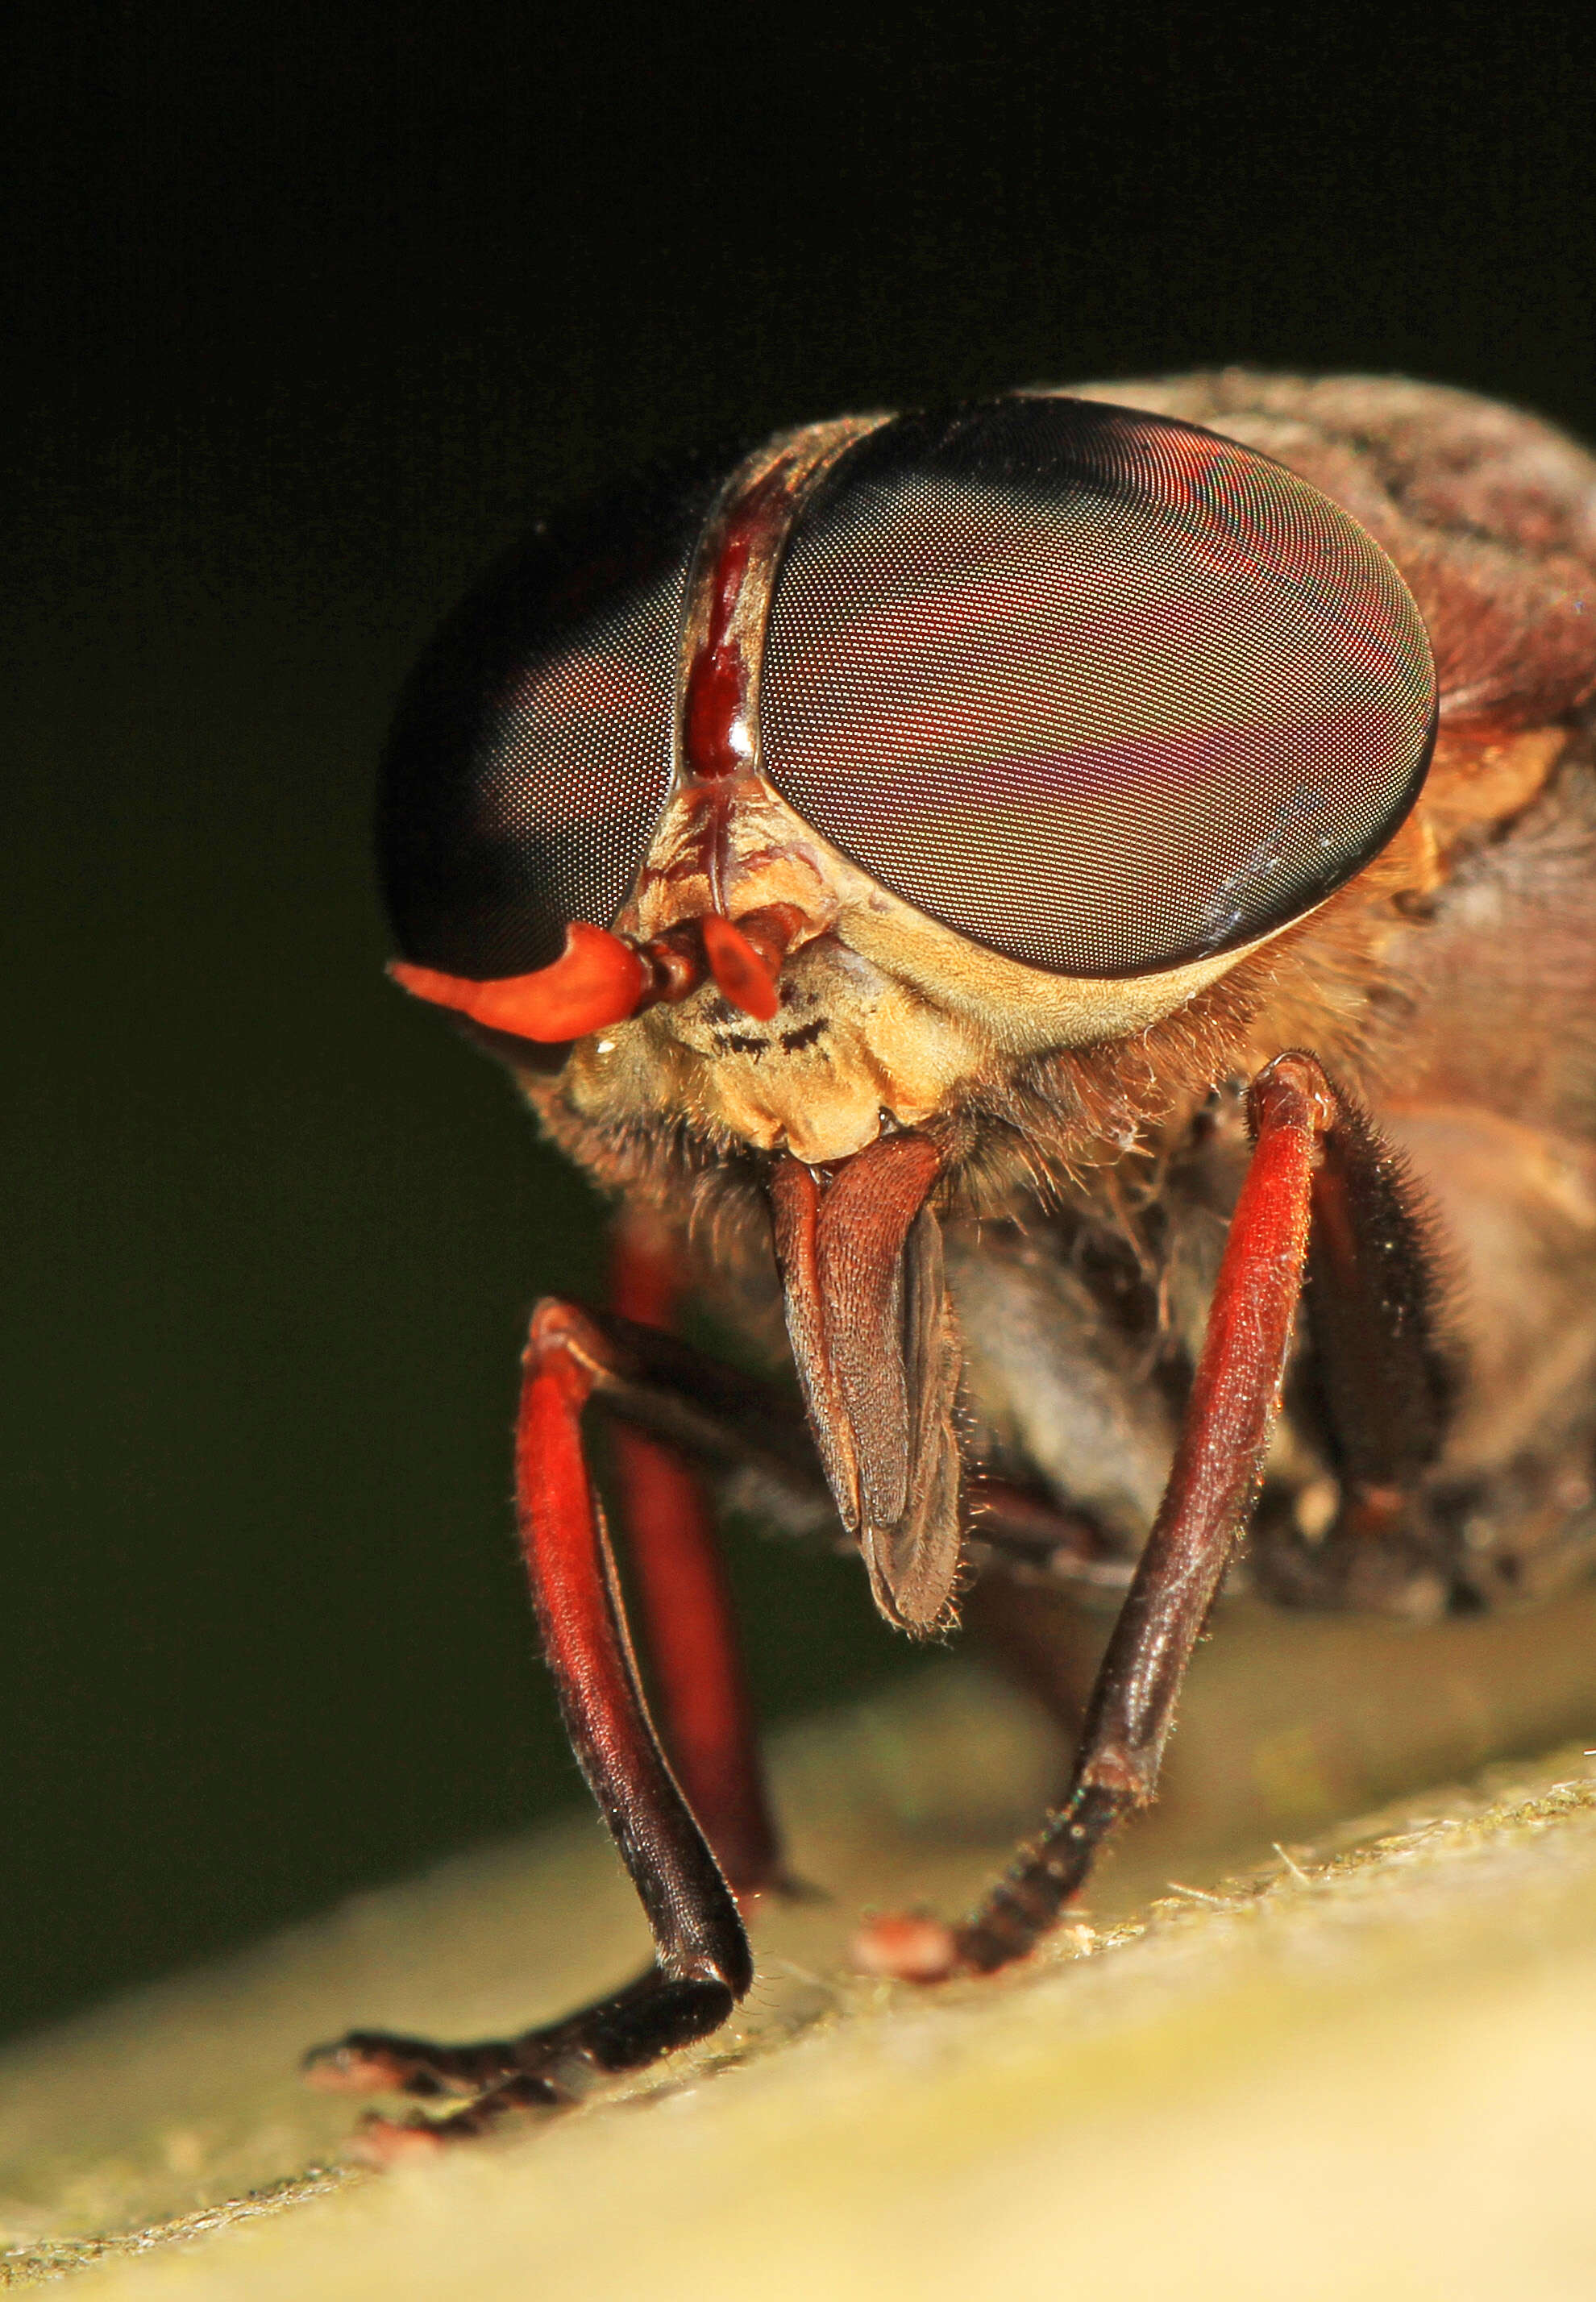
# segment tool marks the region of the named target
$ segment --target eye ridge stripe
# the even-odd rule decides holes
[[[849,448],[894,419],[887,414],[831,420],[776,437],[749,457],[732,476],[703,525],[686,586],[680,638],[674,779],[678,789],[761,771],[758,685],[776,577],[802,505]]]

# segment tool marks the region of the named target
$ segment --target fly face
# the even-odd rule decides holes
[[[459,613],[411,684],[384,768],[379,829],[403,986],[460,1015],[514,1069],[554,1137],[639,1206],[752,1180],[762,1189],[805,1416],[672,1340],[655,1232],[624,1222],[617,1318],[547,1303],[533,1315],[517,1455],[520,1521],[533,1594],[574,1743],[650,1913],[657,1962],[635,1985],[549,2032],[470,2050],[356,2035],[318,2062],[323,2082],[476,2093],[476,2105],[431,2132],[467,2132],[514,2104],[555,2099],[571,2055],[628,2068],[721,2021],[752,1972],[734,1897],[780,1878],[706,1518],[686,1501],[679,1456],[751,1459],[793,1487],[821,1476],[887,1617],[917,1633],[947,1626],[971,1515],[1068,1546],[1075,1491],[1054,1471],[1019,1500],[962,1453],[953,1416],[963,1347],[944,1276],[942,1222],[991,1214],[1037,1223],[1071,1175],[1156,1147],[1171,1238],[1181,1190],[1230,1236],[1202,1274],[1175,1460],[1105,1659],[1070,1793],[1027,1857],[930,1965],[982,1970],[1022,1954],[1081,1881],[1105,1834],[1152,1792],[1182,1671],[1258,1487],[1306,1278],[1307,1437],[1340,1499],[1296,1591],[1348,1604],[1382,1559],[1446,1565],[1479,1470],[1480,1389],[1440,1320],[1433,1224],[1390,1138],[1453,1145],[1432,1180],[1467,1228],[1470,1164],[1498,1178],[1549,1270],[1554,1212],[1513,1142],[1590,1182],[1596,820],[1582,718],[1596,685],[1588,618],[1596,485],[1578,452],[1526,419],[1419,387],[1225,375],[1103,399],[1025,393],[927,414],[845,418],[782,435],[733,463],[688,465],[549,525]],[[666,1753],[643,1701],[577,1426],[591,1396],[618,1416],[638,1580],[662,1688]],[[1511,1447],[1515,1491],[1569,1494],[1570,1449],[1589,1450],[1596,1340],[1563,1350]],[[1499,1220],[1470,1269],[1515,1290]],[[1096,1380],[1130,1365],[1106,1345],[1077,1357]],[[1009,1386],[1015,1428],[1040,1411],[1020,1373]],[[1178,1237],[1159,1283],[1179,1325]],[[1079,1279],[1026,1297],[1067,1310]],[[1333,1072],[1379,1103],[1376,1125]]]
[[[387,884],[412,987],[530,1039],[575,1041],[567,1097],[601,1131],[671,1126],[822,1164],[855,1154],[886,1128],[929,1124],[970,1085],[1045,1049],[1130,1037],[1172,1011],[1354,875],[1389,839],[1416,796],[1434,736],[1435,676],[1422,619],[1392,564],[1348,516],[1281,466],[1194,426],[1097,404],[1037,394],[930,416],[850,419],[783,436],[722,479],[662,483],[614,542],[615,508],[538,542],[443,643],[415,688],[391,752],[382,802]],[[601,981],[594,955],[559,957],[573,921],[621,945]]]
[[[390,767],[391,896],[409,957],[399,980],[503,1031],[579,1039],[551,1096],[601,1144],[685,1130],[708,1150],[763,1153],[791,1340],[833,1493],[890,1620],[925,1632],[947,1619],[959,1558],[958,1467],[950,1417],[957,1370],[928,1200],[960,1160],[954,1132],[978,1090],[1045,1050],[1131,1038],[1180,1006],[1360,870],[1407,814],[1425,771],[1435,727],[1435,674],[1422,619],[1395,568],[1353,519],[1282,466],[1193,426],[1099,404],[1031,395],[928,416],[846,419],[785,435],[748,455],[701,508],[621,556],[625,582],[595,583],[592,559],[534,560],[544,597],[578,605],[475,699],[481,731],[458,756],[448,839],[476,863],[441,877],[435,848],[416,849],[409,792],[437,787],[435,706],[402,720]],[[889,1171],[907,1194],[873,1254],[861,1255],[857,1190],[886,1189]],[[546,963],[484,985],[471,979],[490,952]],[[817,1186],[813,1173],[867,1155],[871,1183]],[[587,951],[554,957],[579,895]],[[500,618],[524,631],[533,610],[499,594]]]

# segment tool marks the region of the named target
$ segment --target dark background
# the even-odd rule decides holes
[[[597,1213],[579,1183],[533,1142],[496,1074],[387,990],[366,853],[369,777],[394,689],[420,642],[474,573],[547,502],[665,448],[855,407],[1222,360],[1402,370],[1482,387],[1594,429],[1589,36],[1563,7],[1415,13],[1408,34],[1335,12],[1046,9],[749,19],[663,11],[621,29],[542,10],[277,4],[264,10],[88,4],[41,18],[8,63],[8,372],[25,390],[8,576],[4,941],[6,1125],[0,2022],[21,2023],[244,1936],[575,1795],[517,1584],[508,1506],[508,1431],[521,1319],[536,1291],[599,1284]],[[812,1704],[894,1665],[853,1571],[739,1546],[767,1708]]]

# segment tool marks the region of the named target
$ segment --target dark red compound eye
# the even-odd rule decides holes
[[[571,920],[607,928],[632,890],[670,783],[680,619],[686,577],[701,525],[734,460],[724,454],[694,461],[574,508],[538,533],[486,580],[445,626],[413,676],[401,704],[382,771],[376,829],[387,903],[403,957],[463,978],[500,979],[545,967],[559,954]]]
[[[1034,395],[893,420],[853,447],[798,509],[776,585],[763,661],[761,717],[765,770],[789,802],[830,842],[920,911],[1009,957],[1064,975],[1116,978],[1168,968],[1236,946],[1302,912],[1351,875],[1387,841],[1417,794],[1433,741],[1436,680],[1424,627],[1399,575],[1357,522],[1289,471],[1237,444],[1171,420],[1088,402]]]
[[[1352,875],[1388,840],[1417,794],[1433,741],[1436,682],[1425,631],[1397,570],[1355,520],[1281,466],[1197,427],[1102,404],[1032,394],[882,421],[824,458],[794,477],[764,544],[776,575],[758,665],[759,728],[743,736],[788,802],[838,849],[921,912],[1010,958],[1068,977],[1135,976],[1227,951],[1298,915]],[[550,966],[572,920],[608,928],[630,895],[670,787],[691,570],[703,536],[738,536],[755,503],[730,457],[697,461],[564,516],[507,563],[447,625],[407,689],[383,769],[378,830],[389,904],[404,958],[455,978],[502,979]],[[729,577],[712,549],[701,572],[712,592]]]

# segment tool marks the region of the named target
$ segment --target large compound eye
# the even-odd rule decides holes
[[[402,954],[430,968],[477,979],[522,974],[555,960],[572,920],[607,928],[630,893],[669,785],[682,600],[698,532],[727,469],[724,455],[642,482],[560,517],[506,563],[446,625],[407,687],[383,764],[378,810],[378,836],[386,898]]]
[[[1181,423],[1094,403],[1035,395],[889,422],[851,449],[799,509],[776,585],[763,661],[760,709],[765,769],[786,798],[833,844],[923,912],[1011,958],[1069,976],[1115,978],[1163,970],[1231,948],[1303,912],[1351,875],[1390,837],[1418,792],[1433,738],[1436,682],[1425,632],[1401,577],[1358,524],[1289,470],[1239,445]]]

